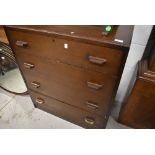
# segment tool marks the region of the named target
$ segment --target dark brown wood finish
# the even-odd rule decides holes
[[[117,83],[118,78],[111,76],[106,75],[108,74],[103,74],[84,69],[85,68],[80,68],[72,66],[58,62],[46,60],[46,63],[44,63],[44,59],[32,56],[33,55],[18,54],[17,59],[25,76],[29,88],[31,89],[39,92],[46,95],[51,96],[60,100],[76,106],[96,113],[102,115],[103,111],[107,111],[107,104],[111,99],[110,95],[113,91]],[[89,106],[87,104],[88,101],[98,105],[99,106],[97,109]],[[27,64],[32,64],[30,65],[34,68],[27,68]],[[40,86],[36,86],[35,83],[38,85]],[[31,63],[34,62],[36,63]],[[25,65],[26,62],[26,67]]]
[[[87,128],[104,128],[111,108],[110,108],[116,92],[124,65],[128,52],[129,40],[131,40],[132,30],[133,26],[113,26],[113,31],[105,36],[102,33],[102,26],[6,26],[6,32],[25,80],[35,105],[40,108],[51,113]],[[123,44],[114,40],[114,39],[123,40]],[[45,101],[45,105],[41,103]]]
[[[58,100],[54,99],[50,97],[50,98],[46,96],[39,93],[33,92],[35,91],[30,91],[30,95],[32,96],[32,99],[35,105],[39,108],[49,112],[55,115],[68,120],[85,128],[104,128],[106,124],[106,113],[105,115],[105,119],[104,117],[100,117],[92,113],[90,113],[88,112],[75,107],[62,102]]]
[[[125,124],[134,128],[155,128],[155,27],[154,27],[150,36],[143,58],[139,63],[137,78],[137,79],[134,86],[132,91],[127,101],[124,105],[120,113],[119,121],[123,124]]]
[[[118,26],[113,26],[113,30],[112,31],[108,36],[106,35],[102,35],[103,29],[101,26],[78,26],[66,25],[68,26],[60,25],[43,25],[39,26],[35,25],[25,25],[19,26],[15,25],[17,26],[7,26],[7,29],[10,29],[14,31],[30,32],[33,34],[40,34],[57,38],[64,38],[69,40],[73,40],[80,41],[92,44],[96,44],[98,45],[111,47],[115,48],[124,49],[128,50],[128,48],[130,47],[131,37],[132,39],[133,26],[122,25]],[[114,39],[123,40],[123,44],[119,42]],[[70,32],[74,32],[73,34]]]
[[[144,60],[139,63],[139,72],[138,77],[130,96],[129,97],[127,102],[122,109],[120,114],[119,121],[124,124],[125,124],[134,128],[155,128],[155,72],[148,70],[148,64],[147,60]]]
[[[155,46],[154,46],[152,50],[151,59],[150,58],[149,69],[152,70],[154,73],[155,71]],[[155,44],[155,40],[154,43]]]
[[[68,40],[64,39],[59,39],[40,35],[36,35],[29,33],[13,31],[7,31],[7,32],[10,37],[10,39],[14,41],[12,44],[12,48],[15,49],[17,54],[19,53],[23,53],[32,54],[39,57],[43,57],[46,59],[52,59],[61,61],[61,62],[73,65],[80,67],[82,67],[96,71],[115,75],[119,74],[119,70],[121,65],[121,61],[124,54],[121,50],[120,50],[109,48],[78,42]],[[21,41],[26,44],[27,42],[27,45],[19,45],[17,44],[22,44]],[[68,45],[68,48],[63,47]],[[39,45],[43,44],[43,46]],[[98,57],[98,61],[96,60]]]

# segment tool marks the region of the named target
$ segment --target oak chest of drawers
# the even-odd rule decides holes
[[[46,111],[86,128],[105,128],[105,127],[110,111],[122,73],[128,52],[133,28],[132,26],[113,26],[112,31],[107,34],[104,33],[104,26],[28,26],[5,26],[5,30],[22,74],[30,93],[35,106]]]

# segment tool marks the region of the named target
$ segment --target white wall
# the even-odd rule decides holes
[[[115,100],[116,100],[115,105],[115,116],[117,119],[119,112],[120,108],[123,102],[125,101],[126,97],[129,93],[129,86],[131,81],[134,82],[136,75],[137,62],[142,58],[144,51],[146,45],[151,32],[153,26],[147,25],[137,25],[135,26],[134,27],[133,36],[129,53],[125,66],[121,80],[118,90]]]

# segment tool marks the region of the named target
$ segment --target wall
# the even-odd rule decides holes
[[[137,63],[142,57],[144,52],[144,50],[151,32],[153,26],[151,25],[138,25],[134,26],[133,36],[132,38],[131,45],[128,57],[126,63],[121,80],[118,90],[115,100],[116,101],[114,107],[112,114],[115,118],[117,118],[119,114],[120,108],[123,102],[125,102],[126,98],[129,94],[130,86],[129,88],[131,81],[133,85],[134,83],[136,75]]]

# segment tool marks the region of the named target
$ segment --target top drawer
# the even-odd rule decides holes
[[[104,47],[95,45],[91,45],[89,44],[76,41],[55,38],[51,36],[47,36],[36,34],[29,34],[31,33],[17,31],[7,30],[7,34],[8,34],[11,45],[15,53],[18,52],[25,52],[28,54],[32,53],[31,54],[39,56],[43,58],[46,58],[55,60],[59,60],[65,63],[73,65],[80,67],[83,67],[94,71],[111,74],[114,75],[118,75],[119,73],[119,68],[121,67],[125,52],[122,52],[121,50]]]

